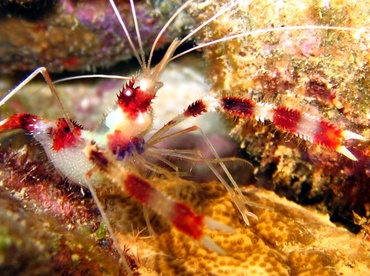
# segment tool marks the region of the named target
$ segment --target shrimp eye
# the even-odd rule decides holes
[[[138,112],[146,112],[150,109],[150,105],[152,100],[156,95],[151,93],[146,93],[142,90],[140,86],[136,85],[135,78],[132,78],[123,88],[117,96],[117,104],[121,107],[123,111],[128,113],[136,117]]]
[[[135,91],[135,90],[129,87],[130,88],[125,88],[122,92],[122,96],[130,97],[133,96],[133,95]]]

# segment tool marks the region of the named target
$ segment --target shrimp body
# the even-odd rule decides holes
[[[0,122],[0,132],[16,129],[22,129],[30,133],[43,147],[50,160],[61,173],[72,181],[86,187],[94,194],[95,185],[105,179],[110,180],[138,201],[169,220],[175,228],[221,254],[226,253],[214,243],[203,231],[205,227],[233,232],[232,228],[204,216],[195,214],[190,207],[165,195],[154,187],[137,173],[128,171],[123,164],[140,169],[140,165],[136,165],[136,156],[145,152],[146,148],[143,136],[151,129],[153,118],[151,103],[161,85],[157,80],[161,71],[177,47],[179,41],[175,40],[170,47],[162,62],[152,70],[145,70],[140,78],[132,78],[118,94],[116,103],[112,109],[103,119],[101,125],[94,131],[84,130],[82,126],[66,118],[61,118],[55,121],[50,121],[28,113],[15,114]],[[153,144],[174,125],[191,116],[196,116],[206,111],[203,107],[193,110],[194,105],[190,105],[188,109],[177,120],[173,120],[160,131],[156,133],[158,137],[150,144]],[[39,70],[44,74],[49,78],[46,69]],[[99,210],[104,213],[103,207]]]

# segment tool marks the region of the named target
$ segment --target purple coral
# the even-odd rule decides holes
[[[42,14],[37,14],[38,10],[32,10],[32,20],[26,15],[30,11],[26,9],[21,13],[12,14],[13,7],[22,4],[3,5],[2,16],[0,14],[0,71],[4,73],[10,73],[14,71],[24,71],[33,70],[40,66],[47,66],[50,71],[58,72],[63,70],[76,71],[88,71],[111,66],[124,59],[132,57],[132,51],[108,1],[82,1],[61,0],[57,1],[50,1],[51,5],[45,5]],[[149,48],[159,30],[163,26],[168,14],[178,6],[175,0],[170,9],[168,5],[160,5],[157,9],[147,2],[141,2],[136,5],[138,19],[145,49]],[[129,4],[124,1],[117,1],[117,5],[128,27],[129,31],[135,42],[136,38]],[[174,27],[164,34],[162,40],[168,40],[180,32]],[[153,12],[154,8],[158,12]]]

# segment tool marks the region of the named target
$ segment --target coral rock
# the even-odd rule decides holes
[[[280,194],[306,204],[324,203],[330,212],[342,221],[351,221],[353,209],[364,217],[366,213],[366,206],[370,201],[369,193],[364,191],[369,175],[369,128],[370,84],[366,76],[369,69],[369,17],[362,7],[367,3],[358,4],[346,1],[286,1],[282,4],[263,1],[242,1],[232,13],[218,18],[200,34],[198,40],[200,44],[236,34],[251,32],[251,34],[203,48],[204,59],[207,61],[212,90],[215,94],[246,97],[278,106],[297,109],[311,115],[326,119],[341,128],[351,130],[364,136],[367,142],[347,141],[346,145],[357,157],[359,161],[354,162],[332,151],[280,132],[272,125],[231,118],[235,126],[233,133],[241,142],[256,168],[255,173],[259,185],[274,190]],[[199,24],[226,5],[223,1],[211,1],[201,4],[194,4],[192,14]],[[322,26],[338,27],[335,29],[326,29]]]

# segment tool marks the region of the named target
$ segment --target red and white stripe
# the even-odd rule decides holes
[[[109,152],[99,147],[94,143],[87,143],[84,152],[89,160],[109,179],[124,189],[128,194],[139,202],[148,207],[169,221],[176,229],[197,241],[201,242],[205,246],[221,254],[225,254],[224,250],[215,243],[208,236],[204,235],[204,229],[207,227],[211,229],[228,231],[234,233],[234,229],[228,226],[214,220],[203,215],[198,215],[187,205],[179,201],[174,200],[152,186],[148,181],[134,173],[129,172],[115,160],[115,156]]]
[[[360,140],[366,140],[363,136],[348,130],[343,130],[332,123],[324,119],[310,115],[299,110],[282,106],[275,106],[271,104],[260,102],[256,102],[250,99],[246,99],[238,97],[223,97],[218,100],[210,96],[207,96],[189,105],[187,109],[170,123],[171,127],[190,117],[194,117],[202,114],[206,112],[214,111],[218,109],[244,119],[255,119],[262,122],[266,121],[270,121],[279,129],[299,137],[312,143],[320,145],[333,150],[343,155],[352,160],[357,161],[357,159],[343,144],[345,140],[353,139]]]
[[[224,111],[233,115],[246,119],[254,118],[263,122],[267,120],[271,121],[277,128],[289,133],[293,134],[312,143],[317,144],[336,151],[344,155],[352,160],[357,161],[357,158],[343,145],[344,141],[349,139],[366,140],[363,136],[350,131],[341,129],[332,123],[322,119],[303,112],[299,110],[282,106],[274,106],[270,104],[263,103],[237,97],[224,97],[219,100],[220,108]]]

